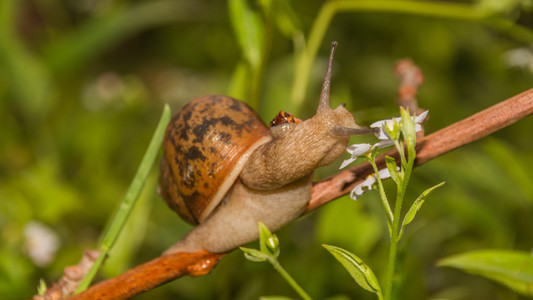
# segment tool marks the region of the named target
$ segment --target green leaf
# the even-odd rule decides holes
[[[402,225],[401,229],[403,230],[403,228],[407,225],[412,222],[417,213],[420,209],[428,195],[434,190],[442,185],[446,182],[442,182],[424,191],[414,202],[406,214],[402,223]]]
[[[395,141],[396,141],[399,139],[399,135],[400,131],[399,125],[396,119],[393,119],[390,125],[392,125],[392,128],[390,128],[388,123],[387,122],[383,123],[382,127],[385,134],[391,139]]]
[[[360,258],[346,250],[335,246],[327,245],[321,245],[325,248],[341,263],[359,285],[364,289],[371,292],[381,295],[381,289],[376,277],[372,271]]]
[[[397,170],[397,166],[396,162],[394,158],[389,156],[386,156],[385,158],[386,164],[392,179],[393,179],[394,182],[398,184],[401,177]]]
[[[44,279],[41,278],[38,285],[37,290],[38,295],[44,296],[47,290],[47,285]]]
[[[469,273],[480,275],[498,282],[521,294],[529,296],[533,296],[533,257],[530,253],[508,250],[480,250],[461,254],[442,259],[438,264],[440,266],[445,266],[457,268],[465,271]]]
[[[189,20],[191,16],[199,13],[195,9],[196,5],[187,5],[181,2],[166,0],[136,2],[135,5],[123,5],[124,9],[111,10],[96,17],[89,19],[67,33],[50,40],[43,50],[45,58],[52,70],[64,74],[70,74],[74,71],[86,65],[103,52],[124,40],[138,33],[154,27],[182,20]]]
[[[259,13],[251,8],[247,0],[229,0],[229,8],[230,16],[234,31],[247,62],[254,68],[255,68],[259,65],[263,40],[262,39],[262,34],[264,27],[262,20]]]
[[[477,8],[484,13],[490,15],[509,15],[514,12],[518,11],[523,8],[531,7],[531,0],[478,0]]]
[[[256,262],[263,262],[268,260],[269,258],[269,256],[256,249],[241,247],[240,248],[244,253],[245,258],[251,261]]]
[[[101,252],[98,258],[93,265],[78,287],[75,293],[82,292],[87,288],[99,269],[104,259],[115,243],[123,229],[126,222],[128,220],[147,179],[154,162],[158,155],[160,147],[162,143],[166,127],[169,122],[171,113],[168,105],[165,105],[163,112],[151,140],[134,177],[119,207],[108,226],[102,238],[100,248]]]
[[[301,28],[302,27],[297,15],[292,8],[289,1],[283,0],[274,0],[273,4],[274,11],[273,16],[277,26],[280,31],[284,36],[289,37],[295,38],[295,36],[303,35]]]
[[[414,149],[416,144],[416,137],[415,122],[413,119],[410,115],[408,110],[403,109],[403,107],[400,108],[401,114],[401,130],[404,136],[408,150],[408,153],[414,153]]]
[[[262,296],[258,299],[263,300],[292,300],[293,298],[288,297],[284,296],[280,296],[274,295],[272,296]]]
[[[277,257],[279,256],[280,250],[279,245],[279,241],[276,235],[272,234],[266,226],[261,222],[258,223],[259,228],[260,240],[260,251],[270,256]]]

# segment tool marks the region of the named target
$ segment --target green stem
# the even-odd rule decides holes
[[[385,300],[390,300],[392,297],[392,293],[396,260],[398,245],[400,238],[400,220],[403,202],[408,183],[409,182],[413,167],[416,153],[415,153],[414,149],[408,149],[409,154],[406,162],[403,143],[396,143],[396,146],[402,160],[402,169],[404,169],[404,176],[400,183],[398,183],[396,200],[394,210],[394,216],[391,233],[388,265],[385,278],[384,291],[384,296]]]
[[[270,262],[273,266],[291,286],[299,295],[302,299],[306,300],[310,300],[312,299],[298,284],[290,275],[281,265],[275,258],[273,258],[269,260]]]
[[[404,193],[404,188],[398,188],[395,206],[394,211],[394,218],[392,227],[389,254],[389,258],[387,271],[385,279],[384,292],[384,296],[386,300],[390,300],[391,296],[393,283],[395,266],[397,250],[399,240],[398,239],[398,230],[400,222],[401,208],[403,203]]]
[[[389,228],[389,231],[391,231],[391,228],[394,218],[393,214],[388,201],[386,193],[385,193],[382,181],[379,175],[379,171],[375,162],[373,159],[369,160],[369,161],[373,167],[378,184],[378,188],[380,195],[381,200],[387,215],[388,224]]]
[[[308,84],[311,67],[329,25],[334,16],[339,12],[383,12],[414,15],[459,20],[482,23],[487,26],[504,33],[518,41],[530,44],[533,40],[533,31],[504,18],[488,14],[480,9],[476,6],[464,4],[444,2],[400,1],[392,0],[370,1],[333,0],[325,3],[320,10],[312,26],[309,34],[307,46],[298,59],[296,68],[291,97],[297,107],[301,107],[303,103]]]
[[[163,138],[166,126],[170,119],[170,108],[166,104],[163,113],[146,152],[143,157],[136,174],[131,183],[129,188],[112,220],[104,234],[100,247],[101,253],[93,265],[74,293],[79,293],[85,290],[90,284],[96,273],[116,241],[129,217],[140,194],[159,151]]]

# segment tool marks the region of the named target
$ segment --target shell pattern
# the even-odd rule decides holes
[[[202,223],[209,215],[218,203],[211,203],[215,195],[225,181],[227,176],[233,169],[243,153],[260,139],[270,134],[269,130],[256,113],[245,103],[227,96],[209,95],[194,99],[179,110],[172,118],[167,127],[163,144],[164,154],[161,163],[160,191],[167,204],[185,220],[193,224]],[[221,202],[222,198],[214,200]]]

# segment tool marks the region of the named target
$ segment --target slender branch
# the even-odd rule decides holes
[[[74,296],[69,299],[126,299],[151,289],[182,276],[187,275],[198,276],[206,274],[214,267],[223,254],[216,254],[203,251],[195,253],[178,253],[162,256],[130,270],[123,274],[96,284],[83,293]],[[533,88],[484,110],[474,115],[440,130],[421,139],[417,144],[417,157],[415,161],[415,166],[421,165],[443,154],[484,137],[516,122],[533,113]],[[374,172],[370,163],[363,163],[319,182],[315,183],[312,189],[312,196],[305,213],[309,212],[349,192],[357,184],[363,181],[366,177]],[[385,166],[384,155],[377,158],[377,166]],[[397,155],[397,151],[392,151],[386,155]]]
[[[436,157],[489,135],[522,119],[533,113],[533,88],[490,107],[480,112],[429,135],[417,141],[417,157],[415,161],[415,166],[421,165]],[[368,163],[363,163],[314,184],[312,191],[312,196],[305,213],[311,211],[332,200],[350,192],[353,187],[361,182],[369,175],[373,173],[372,166]],[[385,166],[384,155],[376,159],[379,169]],[[393,150],[385,155],[396,156],[397,152]]]
[[[85,291],[69,298],[70,299],[87,300],[102,299],[127,299],[152,289],[165,283],[185,275],[200,276],[208,274],[218,261],[225,254],[215,254],[205,250],[193,253],[175,253],[168,255],[163,255],[136,267],[116,277],[101,282],[91,287]]]

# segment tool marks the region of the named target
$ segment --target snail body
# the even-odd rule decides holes
[[[204,249],[216,253],[226,252],[258,238],[257,222],[263,222],[271,231],[275,231],[302,214],[310,198],[313,172],[318,167],[328,165],[344,152],[351,135],[369,133],[373,130],[359,127],[355,122],[352,114],[341,105],[335,109],[329,107],[329,92],[333,54],[337,43],[333,42],[317,113],[312,118],[302,121],[295,119],[283,112],[274,119],[269,129],[251,108],[241,101],[226,96],[212,95],[194,99],[176,113],[167,127],[163,146],[164,154],[161,164],[160,192],[168,205],[187,221],[198,226],[166,252],[194,252]]]

